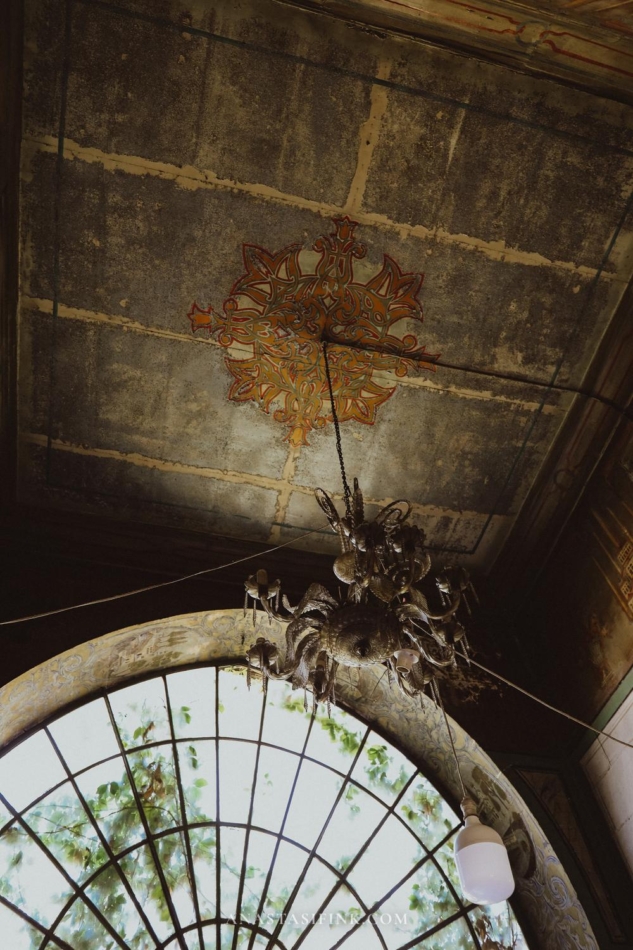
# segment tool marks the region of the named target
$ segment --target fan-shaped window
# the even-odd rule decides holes
[[[430,950],[461,948],[520,948],[526,946],[508,905],[485,909],[465,905],[459,894],[452,849],[459,819],[433,786],[402,754],[355,718],[335,708],[314,718],[303,710],[303,701],[284,684],[272,684],[266,698],[258,689],[248,690],[242,670],[199,666],[117,689],[59,717],[0,757],[0,930],[2,946],[15,950],[116,950],[221,950],[335,950],[397,950],[415,945]]]

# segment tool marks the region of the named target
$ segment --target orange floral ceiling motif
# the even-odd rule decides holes
[[[433,369],[434,356],[427,354],[416,333],[423,319],[418,295],[424,275],[403,273],[396,262],[385,254],[380,271],[364,283],[354,278],[354,262],[366,257],[366,247],[354,238],[357,222],[344,217],[334,218],[335,232],[318,237],[312,248],[319,256],[316,266],[306,267],[306,249],[295,243],[274,254],[256,245],[242,246],[246,273],[235,282],[220,314],[211,307],[202,310],[195,302],[189,313],[193,331],[207,330],[221,346],[232,349],[225,362],[234,379],[228,397],[235,402],[252,401],[289,429],[287,439],[293,446],[308,444],[308,433],[332,422],[322,343],[327,340],[335,404],[340,421],[354,420],[373,426],[378,407],[391,397],[396,387],[382,385],[374,379],[377,372],[391,372],[402,378],[415,366]]]

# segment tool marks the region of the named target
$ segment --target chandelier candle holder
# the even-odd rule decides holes
[[[440,682],[456,670],[458,654],[468,663],[470,650],[464,624],[471,611],[469,598],[477,598],[467,571],[462,567],[446,567],[432,579],[432,565],[422,528],[410,522],[411,504],[399,499],[382,508],[372,521],[366,518],[363,495],[356,478],[351,491],[346,474],[325,341],[323,351],[343,487],[345,513],[340,515],[331,497],[322,488],[316,488],[315,496],[341,546],[332,568],[338,582],[338,597],[318,582],[311,584],[297,605],[291,607],[278,579],[270,583],[266,570],[259,570],[245,581],[244,615],[252,599],[254,623],[259,603],[270,619],[287,623],[285,652],[282,657],[276,644],[260,636],[246,653],[249,686],[253,675],[261,677],[264,692],[269,680],[285,680],[304,692],[306,712],[308,690],[312,695],[313,714],[320,702],[336,702],[335,687],[338,667],[357,668],[383,664],[390,682],[413,699],[427,693],[443,713],[462,790],[465,825],[456,841],[457,866],[464,894],[476,903],[491,904],[509,897],[515,884],[501,836],[479,822],[474,802],[468,797],[440,693]]]

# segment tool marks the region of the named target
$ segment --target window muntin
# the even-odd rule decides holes
[[[526,946],[508,904],[485,910],[465,905],[459,893],[452,850],[459,819],[428,780],[398,750],[338,707],[314,719],[303,710],[303,699],[283,683],[272,683],[266,698],[257,688],[247,691],[243,670],[199,666],[117,689],[62,716],[0,757],[0,926],[16,949],[151,950],[168,946],[180,950],[254,950],[263,946],[290,950],[398,950],[411,946],[451,950],[482,947],[488,941],[516,950]]]

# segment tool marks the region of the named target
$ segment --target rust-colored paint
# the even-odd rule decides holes
[[[385,254],[380,271],[364,283],[354,277],[354,262],[366,257],[366,247],[353,237],[357,224],[347,216],[334,218],[335,232],[318,237],[312,248],[320,257],[314,269],[304,269],[302,244],[293,244],[275,253],[247,243],[242,247],[246,274],[235,282],[220,314],[193,304],[189,314],[193,331],[205,329],[223,346],[249,348],[244,359],[226,358],[226,364],[234,379],[228,398],[237,402],[252,401],[289,429],[287,440],[296,446],[308,444],[308,433],[332,422],[322,343],[328,341],[333,393],[340,421],[353,420],[373,426],[378,408],[396,389],[379,385],[373,378],[374,372],[389,370],[402,377],[421,362],[430,370],[438,357],[427,354],[415,331],[423,318],[418,296],[424,275],[403,273],[397,263]],[[408,332],[398,335],[396,326],[409,320]]]

